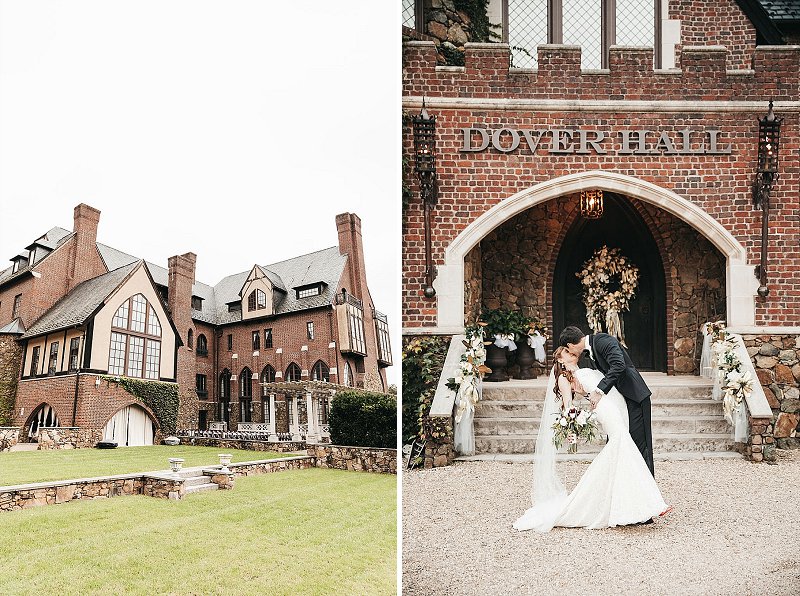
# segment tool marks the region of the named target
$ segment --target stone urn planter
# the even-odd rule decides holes
[[[508,363],[508,349],[499,347],[493,344],[486,345],[486,365],[493,371],[484,377],[484,381],[493,382],[500,382],[510,380],[506,370]]]
[[[536,362],[534,349],[528,345],[527,338],[524,338],[517,343],[517,350],[515,350],[516,358],[516,363],[519,368],[519,374],[514,377],[523,380],[536,379],[537,375],[535,371],[534,363]]]
[[[227,473],[230,471],[228,466],[231,462],[232,458],[232,454],[218,454],[220,462],[222,472]]]
[[[181,470],[183,464],[185,460],[181,458],[169,458],[170,467],[173,474],[178,474]]]

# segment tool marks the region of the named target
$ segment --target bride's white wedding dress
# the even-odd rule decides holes
[[[668,508],[642,456],[629,434],[627,409],[623,396],[613,387],[599,402],[595,411],[599,423],[610,440],[595,457],[572,492],[567,497],[559,480],[555,476],[554,449],[552,453],[553,462],[535,458],[535,466],[552,466],[552,475],[543,482],[541,473],[534,475],[534,482],[556,484],[555,491],[551,487],[543,494],[534,486],[534,505],[512,525],[518,530],[535,530],[547,533],[553,526],[597,529],[638,523],[659,515]],[[594,390],[604,375],[599,370],[579,369],[573,373],[587,392]],[[551,426],[544,417],[551,409],[545,404],[541,425]],[[552,378],[545,400],[551,399]],[[537,441],[537,451],[543,441]],[[548,438],[552,442],[552,430]]]

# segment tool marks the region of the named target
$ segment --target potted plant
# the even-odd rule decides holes
[[[547,338],[544,332],[546,327],[536,317],[526,317],[520,313],[518,337],[516,355],[516,362],[519,367],[518,378],[524,380],[536,378],[535,366],[537,361],[543,364],[545,360],[544,344]]]
[[[486,365],[493,371],[485,377],[484,381],[495,382],[506,381],[510,378],[506,370],[509,352],[516,349],[514,319],[516,315],[507,309],[483,309],[480,319],[486,324],[485,331],[487,353],[486,358]]]

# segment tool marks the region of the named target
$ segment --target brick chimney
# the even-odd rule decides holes
[[[168,310],[183,343],[178,349],[176,376],[179,390],[178,428],[197,428],[199,402],[195,389],[195,360],[194,351],[189,349],[187,345],[188,330],[195,328],[191,316],[191,305],[192,289],[195,279],[196,254],[190,252],[185,254],[173,256],[168,259]]]
[[[344,213],[336,216],[336,221],[340,254],[348,255],[349,284],[348,291],[360,299],[367,301],[368,293],[364,261],[363,243],[361,229],[361,219],[354,213]]]
[[[97,276],[105,272],[96,247],[98,226],[100,217],[100,211],[88,205],[81,203],[74,208],[74,222],[73,231],[75,235],[68,266],[67,291],[71,291],[76,286],[86,280]]]

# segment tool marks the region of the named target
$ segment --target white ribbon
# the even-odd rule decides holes
[[[528,344],[532,349],[533,347],[536,360],[541,363],[545,363],[546,356],[544,348],[547,339],[537,331],[532,335],[528,335]]]
[[[495,334],[495,340],[494,345],[500,348],[504,348],[508,347],[509,351],[513,351],[517,349],[516,343],[514,341],[514,334],[508,334],[506,335],[502,334]]]

